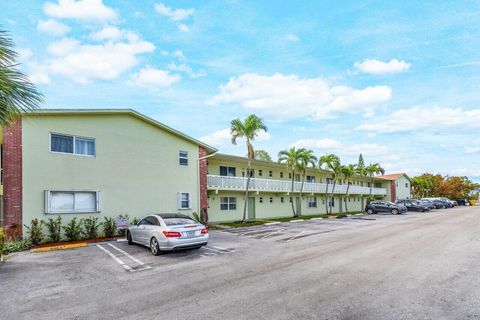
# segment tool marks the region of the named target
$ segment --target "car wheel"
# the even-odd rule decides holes
[[[132,239],[131,234],[128,230],[127,232],[127,239],[128,245],[132,245],[133,243]]]
[[[399,214],[399,210],[397,209],[393,209],[392,208],[391,213],[395,215],[398,214]]]
[[[367,212],[367,214],[374,214],[374,210],[373,209],[369,209],[365,212]]]
[[[158,240],[154,237],[153,236],[150,242],[150,249],[152,254],[156,256],[158,256],[160,254],[160,250],[158,242]]]

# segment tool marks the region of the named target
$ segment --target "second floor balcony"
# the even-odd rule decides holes
[[[220,176],[214,175],[207,175],[207,185],[209,190],[229,190],[244,191],[246,188],[247,178],[243,177]],[[260,192],[278,192],[287,193],[291,192],[292,182],[287,180],[260,179],[256,178],[250,178],[249,190]],[[329,193],[340,194],[347,195],[347,185],[343,184],[336,184],[333,191],[333,184],[320,183],[304,182],[303,191],[306,194],[311,193],[322,194]],[[350,185],[348,192],[351,195],[370,195],[370,187],[354,185]],[[373,195],[386,195],[388,191],[384,188],[377,188],[373,187],[371,193]],[[296,193],[300,192],[301,186],[301,182],[295,180],[294,185],[293,192]]]

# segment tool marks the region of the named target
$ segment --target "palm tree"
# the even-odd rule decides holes
[[[22,112],[27,112],[38,108],[43,100],[43,96],[37,91],[35,87],[30,81],[26,75],[15,68],[19,65],[16,61],[18,55],[13,49],[13,42],[9,37],[6,31],[0,29],[0,126],[7,126],[12,124],[20,116]]]
[[[339,159],[337,160],[339,161],[334,161],[332,164],[330,169],[332,173],[333,186],[331,192],[331,199],[334,199],[334,192],[336,185],[337,181],[342,177],[342,166]],[[329,208],[329,212],[331,215],[333,206],[330,204]]]
[[[332,169],[335,165],[335,163],[339,163],[340,162],[339,157],[334,154],[326,154],[328,155],[321,156],[319,159],[318,164],[318,168],[325,171],[330,172],[332,171]],[[329,207],[328,200],[328,187],[329,183],[328,176],[326,182],[325,197],[326,213],[328,213],[328,205]]]
[[[252,143],[258,135],[262,129],[265,133],[268,130],[266,126],[260,118],[254,114],[251,114],[243,121],[237,118],[231,121],[231,126],[230,131],[232,144],[236,145],[237,139],[239,138],[243,138],[246,140],[248,164],[247,165],[247,180],[246,184],[243,217],[242,221],[244,222],[247,221],[247,216],[248,196],[249,186],[252,173],[251,163],[255,158],[255,154],[254,149]]]
[[[285,150],[280,151],[278,155],[278,162],[285,164],[287,168],[291,173],[291,192],[290,197],[293,215],[295,217],[297,216],[295,210],[293,199],[294,186],[295,176],[295,172],[300,169],[303,157],[306,150],[302,148],[298,149],[292,147],[291,149]]]
[[[370,189],[369,196],[370,198],[372,194],[373,182],[373,177],[378,174],[382,174],[382,176],[385,172],[385,170],[377,163],[373,163],[375,164],[371,164],[364,169],[365,173],[369,178],[370,176]]]
[[[314,155],[314,151],[313,150],[309,150],[303,149],[302,155],[300,161],[298,168],[301,173],[302,179],[299,196],[300,197],[300,201],[299,201],[297,210],[298,216],[301,216],[301,202],[304,184],[306,176],[306,170],[309,166],[313,168],[315,167],[317,161],[317,157]]]
[[[348,214],[348,209],[347,200],[349,197],[349,190],[351,183],[350,179],[353,176],[358,172],[357,166],[353,164],[349,164],[349,165],[342,166],[342,176],[346,179],[347,185],[346,195],[345,202],[345,210]]]

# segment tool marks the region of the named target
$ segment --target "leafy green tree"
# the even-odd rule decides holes
[[[338,180],[342,178],[342,166],[339,159],[337,160],[339,161],[335,161],[332,163],[332,167],[330,168],[332,176],[333,184],[331,192],[331,199],[334,199],[334,193],[336,185],[338,181]],[[329,208],[329,212],[331,215],[333,208],[332,203],[330,203]]]
[[[262,131],[266,132],[268,130],[266,125],[263,123],[262,119],[257,116],[253,114],[249,116],[243,121],[240,119],[235,119],[231,121],[231,126],[230,131],[232,144],[236,145],[237,139],[244,138],[246,142],[248,163],[247,166],[247,179],[245,191],[245,197],[243,215],[243,222],[247,221],[248,194],[250,181],[252,173],[252,162],[255,158],[255,154],[253,146],[253,142],[260,132]]]
[[[329,183],[328,174],[334,178],[333,175],[334,168],[338,167],[339,163],[340,165],[340,160],[338,156],[334,154],[327,154],[322,156],[321,156],[318,161],[318,168],[322,170],[327,171],[327,176],[325,192],[325,197],[326,213],[330,212],[329,211],[330,202],[328,196]]]
[[[255,150],[254,152],[255,156],[255,160],[269,161],[272,162],[272,159],[269,153],[265,150]]]
[[[0,126],[6,126],[10,125],[20,116],[22,112],[27,112],[38,108],[43,100],[43,96],[38,92],[28,77],[17,69],[18,63],[16,60],[19,55],[13,50],[14,44],[6,31],[0,29]]]
[[[301,216],[302,212],[301,204],[303,202],[301,201],[303,192],[304,184],[306,176],[306,169],[309,167],[314,168],[318,159],[317,158],[314,154],[314,151],[312,150],[301,149],[301,155],[299,165],[297,169],[301,174],[301,183],[299,195],[300,200],[298,204],[297,212],[297,216]]]
[[[357,167],[353,164],[349,164],[349,165],[342,166],[341,171],[342,175],[346,180],[347,184],[346,197],[344,198],[345,202],[345,209],[348,214],[348,202],[347,200],[349,196],[349,192],[351,183],[351,179],[358,171]]]
[[[371,198],[373,187],[373,179],[375,175],[382,174],[382,176],[385,172],[385,170],[377,163],[373,163],[366,167],[365,168],[365,173],[370,179],[370,190],[369,195]]]
[[[295,217],[297,216],[294,205],[294,199],[293,195],[294,191],[295,173],[301,168],[302,159],[304,155],[305,149],[301,148],[297,149],[293,146],[291,149],[285,150],[280,151],[278,155],[278,162],[286,165],[287,170],[289,170],[291,174],[291,190],[290,197],[293,215]]]

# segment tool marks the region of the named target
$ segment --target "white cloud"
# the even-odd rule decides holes
[[[33,54],[31,49],[27,48],[20,48],[17,50],[18,56],[18,60],[22,62],[23,62],[29,59]]]
[[[361,153],[364,155],[373,156],[387,155],[390,151],[388,147],[374,143],[350,144],[339,141],[335,139],[326,138],[324,139],[305,139],[299,140],[291,144],[291,146],[312,149],[320,153],[328,153],[332,152],[340,155],[351,156],[355,156]]]
[[[388,62],[384,62],[376,59],[367,59],[362,62],[355,62],[354,65],[356,68],[362,72],[372,74],[380,74],[397,73],[406,71],[410,69],[411,64],[406,62],[402,60],[392,59]]]
[[[190,30],[188,26],[184,24],[180,24],[178,27],[180,31],[185,32],[189,32]]]
[[[195,71],[190,66],[185,63],[178,64],[174,62],[172,62],[167,65],[167,69],[168,69],[172,71],[181,72],[187,74],[191,79],[197,78],[204,77],[207,73],[202,69]]]
[[[51,80],[48,74],[44,72],[33,72],[28,76],[30,81],[35,84],[39,85],[40,84],[50,84],[51,82]]]
[[[71,79],[78,83],[84,84],[89,82],[94,79],[109,80],[114,79],[124,72],[129,70],[138,63],[137,55],[154,51],[155,47],[152,43],[141,39],[133,33],[129,32],[122,41],[109,41],[105,43],[96,45],[82,44],[77,40],[73,39],[63,39],[50,45],[47,50],[56,56],[48,62],[49,73],[58,74]]]
[[[297,42],[301,39],[298,36],[292,33],[287,33],[284,37],[285,40],[289,42]]]
[[[417,107],[406,109],[401,109],[386,116],[371,119],[357,127],[358,130],[380,133],[385,133],[415,131],[436,128],[440,128],[444,130],[448,128],[459,128],[463,129],[472,128],[480,128],[480,108],[467,110],[460,108],[436,107],[425,108]]]
[[[480,139],[475,140],[477,141],[471,141],[469,144],[469,146],[465,147],[465,152],[471,154],[476,153],[480,153]]]
[[[159,4],[155,4],[154,8],[156,12],[162,15],[169,17],[170,19],[171,20],[176,22],[181,21],[186,19],[194,13],[194,9],[173,9],[167,6],[162,3],[157,3]]]
[[[49,20],[40,20],[37,25],[37,30],[44,33],[55,36],[62,36],[69,32],[70,31],[70,27],[64,24],[52,19],[47,19]]]
[[[230,104],[239,105],[248,110],[277,119],[288,119],[312,116],[318,119],[330,118],[341,113],[357,113],[369,111],[377,105],[390,100],[391,96],[391,89],[387,86],[378,86],[356,89],[345,86],[336,86],[331,84],[324,78],[301,79],[296,75],[285,75],[278,73],[271,76],[264,76],[253,73],[248,73],[240,76],[231,78],[226,84],[220,86],[220,92],[206,103],[213,105]]]
[[[125,31],[112,26],[108,26],[96,32],[92,33],[89,37],[94,40],[98,41],[111,40],[116,40],[120,39],[125,36]]]
[[[198,139],[210,145],[218,147],[229,145],[231,144],[231,137],[230,128],[225,129],[216,131],[209,135],[200,138]],[[267,141],[271,139],[270,133],[261,131],[255,140],[256,141]],[[241,138],[240,140],[237,140],[237,144],[243,143]]]
[[[184,54],[181,50],[180,50],[177,49],[171,52],[170,52],[166,50],[162,50],[161,53],[163,56],[170,57],[170,56],[178,59],[179,60],[185,60],[186,58]]]
[[[103,4],[103,0],[59,0],[58,3],[46,2],[43,9],[46,14],[51,17],[65,19],[72,19],[83,22],[96,22],[101,23],[114,22],[118,20],[118,15],[115,10]]]
[[[170,86],[174,83],[180,81],[180,76],[175,74],[175,76],[168,71],[157,69],[147,66],[131,76],[131,80],[133,84],[155,90],[161,88],[165,88]]]

